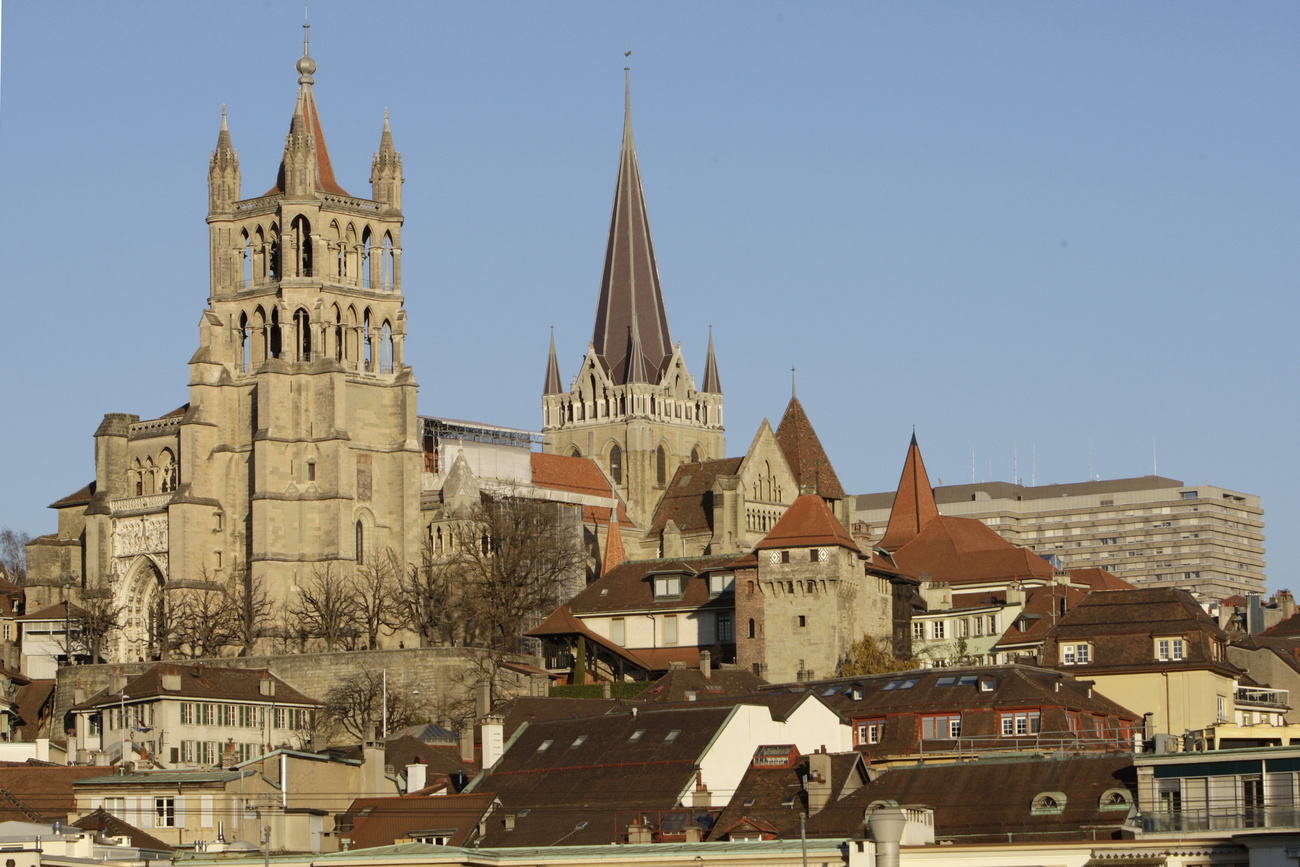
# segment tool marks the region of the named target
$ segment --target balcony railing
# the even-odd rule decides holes
[[[1289,708],[1289,690],[1264,688],[1260,687],[1238,687],[1235,692],[1234,699],[1236,704],[1262,705],[1275,708],[1284,709]]]
[[[1239,831],[1251,829],[1300,829],[1300,806],[1293,804],[1282,805],[1240,808],[1229,811],[1193,810],[1170,812],[1143,812],[1130,820],[1130,825],[1144,833],[1180,833],[1202,831]]]

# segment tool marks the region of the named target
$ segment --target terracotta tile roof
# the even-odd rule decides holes
[[[1054,568],[1031,550],[1016,546],[976,519],[939,516],[929,522],[921,532],[893,553],[893,558],[902,572],[915,578],[927,573],[933,580],[956,585],[980,581],[1022,579],[1032,577],[1048,580],[1057,572]]]
[[[336,182],[313,92],[310,87],[300,90],[299,97],[308,128],[315,140],[315,148],[317,164],[316,189],[344,196],[352,197]],[[267,196],[283,193],[285,189],[285,168],[282,160],[279,168],[275,185],[262,196]],[[295,118],[299,103],[295,103]],[[290,132],[293,132],[293,123],[291,119]]]
[[[114,837],[127,837],[130,846],[151,851],[168,853],[172,851],[172,846],[130,824],[101,808],[99,808],[78,819],[72,826],[83,830],[97,832],[103,836]]]
[[[607,524],[607,536],[601,571],[602,576],[615,567],[625,562],[627,558],[618,521],[610,519]]]
[[[47,508],[60,508],[83,505],[89,504],[97,489],[97,483],[92,481],[84,487],[50,504]]]
[[[823,497],[830,499],[844,499],[845,493],[813,427],[797,397],[792,397],[776,430],[775,437],[799,486],[811,486]]]
[[[1271,637],[1294,636],[1300,636],[1300,611],[1288,618],[1262,631],[1259,635]]]
[[[1086,584],[1092,590],[1122,590],[1135,589],[1135,585],[1130,583],[1101,567],[1089,567],[1085,568],[1069,568],[1069,574],[1072,581]]]
[[[736,668],[716,668],[707,679],[698,667],[670,668],[668,672],[636,696],[634,701],[650,703],[671,703],[687,701],[687,693],[695,696],[692,700],[733,699],[737,697],[749,697],[757,694],[758,687],[767,683],[762,678],[748,670]]]
[[[890,551],[895,551],[914,539],[929,523],[940,515],[916,439],[913,433],[897,491],[895,495],[886,532],[877,547]]]
[[[571,845],[594,845],[621,842],[640,812],[674,811],[679,797],[695,780],[697,764],[734,711],[728,707],[677,709],[642,708],[638,714],[616,713],[579,719],[537,722],[517,734],[507,751],[485,777],[475,782],[475,792],[493,793],[501,800],[505,814],[516,814],[514,829],[508,832],[501,823],[490,822],[482,846],[551,846],[561,841]]]
[[[533,452],[530,456],[533,483],[541,487],[601,497],[612,498],[613,493],[608,481],[598,465],[589,458]]]
[[[50,822],[57,821],[66,822],[69,814],[75,812],[76,804],[73,785],[76,781],[103,776],[107,768],[91,766],[62,766],[25,763],[0,765],[0,820],[12,818]]]
[[[524,633],[530,637],[561,636],[580,636],[591,642],[645,670],[651,670],[651,662],[636,651],[621,646],[594,632],[582,623],[580,619],[573,616],[567,605],[562,605],[550,614],[540,625]]]
[[[965,843],[1118,839],[1129,810],[1101,810],[1103,796],[1115,788],[1129,792],[1130,802],[1136,802],[1136,775],[1130,754],[1085,757],[1044,758],[1036,757],[994,762],[981,761],[893,768],[838,802],[833,802],[807,821],[809,836],[861,835],[864,810],[876,800],[933,808],[936,839]],[[1060,812],[1034,810],[1034,802],[1042,793],[1061,792],[1066,799]]]
[[[349,831],[339,830],[340,838],[348,840],[351,850],[391,845],[408,840],[417,832],[441,832],[435,835],[448,837],[447,846],[462,846],[494,800],[492,794],[456,794],[431,797],[419,796],[358,798],[350,805],[341,823],[345,828],[350,820],[352,827]]]
[[[744,458],[727,458],[680,465],[660,501],[653,516],[649,533],[651,538],[659,538],[670,519],[683,534],[712,531],[713,513],[712,492],[715,480],[721,475],[736,475],[739,471]]]
[[[211,699],[258,702],[267,702],[273,700],[261,694],[261,682],[265,676],[275,683],[274,701],[279,705],[292,704],[317,705],[319,701],[303,694],[265,669],[229,668],[195,664],[163,663],[155,665],[128,681],[124,689],[132,701],[157,697]],[[117,694],[104,689],[88,700],[71,709],[78,710],[116,704],[118,700]],[[164,669],[180,675],[180,689],[176,691],[164,690],[162,684]]]
[[[1085,592],[1067,585],[1047,585],[1040,587],[1033,587],[1026,591],[1026,601],[1022,612],[1013,623],[1008,624],[997,646],[997,650],[1005,650],[1018,645],[1041,643],[1062,616],[1074,607],[1087,596]]]
[[[784,513],[768,533],[757,545],[757,549],[824,546],[840,546],[856,552],[861,551],[848,532],[830,510],[822,496],[815,494],[805,494],[798,497]]]
[[[62,621],[69,618],[75,620],[82,618],[86,613],[83,609],[73,603],[69,608],[68,603],[60,602],[36,612],[20,616],[16,619],[23,622],[40,621]]]
[[[711,602],[722,607],[724,598],[710,595],[707,577],[710,572],[724,571],[735,558],[734,554],[716,556],[627,561],[614,568],[580,592],[568,603],[568,607],[576,616],[618,611],[690,608],[694,609],[706,606]],[[683,579],[682,594],[676,597],[655,599],[653,578],[657,575],[681,575]],[[731,596],[726,596],[725,607],[732,607]]]

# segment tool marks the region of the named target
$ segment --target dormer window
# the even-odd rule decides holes
[[[1185,643],[1183,638],[1155,638],[1155,656],[1157,661],[1181,661],[1185,659]]]
[[[665,576],[654,578],[654,594],[655,598],[670,598],[682,596],[682,580],[681,576]]]

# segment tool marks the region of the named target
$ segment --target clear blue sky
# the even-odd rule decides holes
[[[849,492],[892,489],[914,424],[933,480],[959,484],[976,477],[1012,480],[1017,449],[1020,475],[1041,484],[1150,474],[1154,443],[1160,474],[1262,495],[1266,512],[1270,589],[1300,585],[1297,304],[1300,255],[1300,5],[1289,3],[360,3],[314,0],[311,10],[317,96],[336,173],[346,190],[369,196],[368,171],[387,106],[405,169],[404,283],[410,322],[407,355],[421,385],[420,412],[536,429],[550,324],[567,382],[590,340],[622,124],[624,49],[631,47],[633,120],[670,323],[699,379],[712,323],[726,399],[729,452],[743,453],[763,416],[778,421],[797,366],[799,394]],[[248,197],[272,186],[293,106],[303,7],[299,2],[8,2],[0,13],[0,229],[5,269],[5,417],[0,427],[0,525],[42,534],[56,527],[47,505],[93,478],[93,432],[105,411],[157,416],[187,401],[187,368],[207,294],[206,169],[225,102]]]

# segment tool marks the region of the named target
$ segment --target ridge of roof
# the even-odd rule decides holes
[[[792,396],[774,434],[800,489],[810,485],[823,497],[831,499],[843,499],[845,492],[823,447],[807,415],[797,397]]]
[[[932,489],[924,466],[916,436],[913,432],[885,534],[876,546],[891,552],[895,551],[918,536],[939,514]]]

